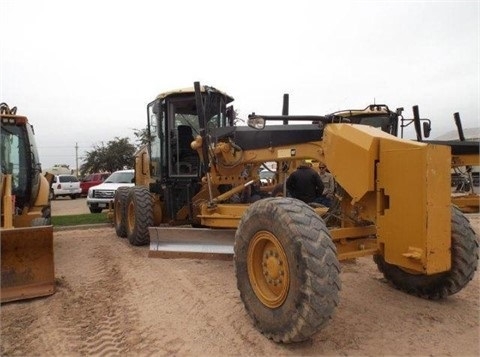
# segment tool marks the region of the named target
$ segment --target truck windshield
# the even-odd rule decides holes
[[[134,174],[133,172],[115,172],[109,176],[105,181],[105,183],[131,183],[133,182]]]

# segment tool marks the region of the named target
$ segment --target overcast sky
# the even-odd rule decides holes
[[[146,127],[146,105],[163,91],[190,86],[196,81],[221,89],[235,98],[234,104],[242,119],[252,112],[260,114],[281,114],[282,94],[290,93],[290,114],[325,114],[344,109],[361,109],[374,102],[386,104],[392,109],[404,106],[406,117],[412,117],[412,105],[419,105],[420,115],[432,119],[432,138],[456,129],[453,119],[453,112],[460,112],[464,128],[479,127],[479,48],[480,16],[479,1],[248,1],[198,1],[0,0],[0,101],[18,107],[18,114],[27,115],[35,128],[43,169],[62,163],[76,167],[76,142],[80,164],[85,151],[117,137],[130,137],[133,144],[133,130]],[[414,138],[413,131],[407,130],[407,137]]]

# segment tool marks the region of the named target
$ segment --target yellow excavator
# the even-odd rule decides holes
[[[33,127],[28,121],[27,117],[16,114],[16,107],[11,108],[5,103],[0,103],[1,139],[0,143],[1,175],[1,225],[0,229],[1,241],[1,303],[51,295],[55,292],[53,241],[53,229],[51,223],[51,211],[49,197],[49,188],[51,184],[52,175],[42,173],[34,137]]]
[[[220,90],[195,82],[193,87],[161,93],[147,106],[149,143],[135,155],[135,187],[117,189],[114,201],[114,224],[117,235],[136,245],[150,244],[149,257],[233,258],[240,297],[256,328],[273,341],[287,343],[307,340],[329,322],[339,302],[340,280],[340,261],[359,257],[372,256],[378,268],[393,286],[410,294],[430,299],[443,299],[463,289],[473,277],[478,263],[478,240],[467,218],[459,209],[451,204],[450,189],[451,150],[449,146],[404,140],[377,127],[338,116],[292,115],[267,116],[253,113],[248,116],[247,125],[238,125],[232,97]],[[326,163],[338,184],[337,197],[330,207],[300,201],[286,195],[269,194],[259,190],[259,173],[266,164],[275,162],[275,182],[281,184],[303,159]]]

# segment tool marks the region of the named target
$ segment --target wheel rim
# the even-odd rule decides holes
[[[118,226],[120,224],[122,215],[120,203],[120,200],[116,200],[115,205],[115,210],[114,208],[115,216],[115,222]]]
[[[398,266],[398,268],[406,273],[410,274],[411,275],[425,275],[421,273],[421,272],[410,269],[403,267]]]
[[[128,232],[132,232],[135,225],[135,204],[132,202],[131,201],[128,205],[127,214]]]
[[[288,261],[284,249],[276,237],[271,232],[265,231],[259,231],[254,236],[249,244],[247,256],[248,266],[248,274],[251,285],[256,295],[263,304],[270,308],[275,308],[281,306],[284,302],[287,296],[289,288],[289,270]]]

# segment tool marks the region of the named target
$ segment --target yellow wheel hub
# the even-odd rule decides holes
[[[131,233],[135,225],[135,204],[132,202],[130,202],[127,207],[127,223],[128,231]]]
[[[288,261],[284,249],[276,237],[271,233],[267,231],[259,231],[254,236],[250,242],[248,249],[247,256],[248,275],[252,287],[256,295],[263,304],[270,308],[275,308],[281,306],[284,302],[287,296],[289,288],[289,270]]]
[[[116,222],[120,222],[121,221],[121,217],[122,215],[120,211],[119,207],[115,207],[117,208],[114,211],[115,216],[115,220]]]

